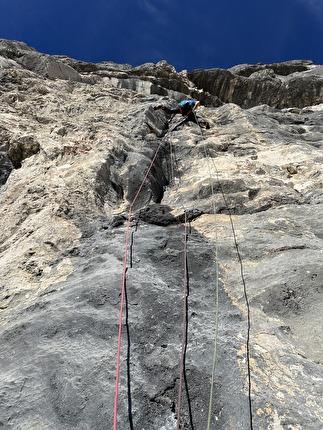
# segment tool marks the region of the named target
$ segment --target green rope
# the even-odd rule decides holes
[[[250,426],[250,430],[253,430],[253,419],[252,404],[251,391],[252,393],[251,384],[251,376],[250,353],[250,338],[251,324],[250,307],[243,267],[243,263],[237,240],[236,234],[231,212],[226,199],[223,188],[219,180],[219,175],[213,158],[211,158],[211,162],[216,173],[218,183],[219,183],[222,196],[226,207],[228,211],[234,243],[236,250],[240,266],[241,278],[243,286],[243,290],[246,304],[247,312],[247,328],[246,351],[247,370],[248,386],[248,400],[249,406]],[[201,133],[203,138],[202,131]]]
[[[217,361],[217,349],[218,337],[219,315],[219,290],[218,257],[218,237],[216,229],[215,248],[215,266],[216,270],[215,289],[215,298],[216,302],[215,317],[215,331],[214,340],[213,355],[211,376],[211,380],[209,400],[208,415],[207,430],[211,430],[212,409],[214,394],[215,376]],[[201,127],[194,112],[196,121],[199,126],[201,136],[204,143],[204,151],[207,161],[208,173],[211,180],[212,174],[210,166],[210,156],[206,146],[205,141]],[[214,188],[212,180],[210,184],[211,187],[213,214],[216,215],[215,195]],[[213,167],[215,168],[214,162]]]
[[[218,333],[219,311],[219,283],[218,268],[218,264],[217,245],[216,247],[216,262],[215,260],[216,268],[216,285],[215,289],[216,293],[216,310],[215,333],[215,337],[213,355],[212,372],[209,403],[208,414],[207,430],[210,430],[211,426],[212,408],[214,394],[215,374],[217,359],[217,345]]]

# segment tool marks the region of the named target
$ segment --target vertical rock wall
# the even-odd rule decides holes
[[[196,71],[186,75],[164,62],[134,67],[110,63],[90,64],[63,57],[48,57],[21,43],[0,40],[0,137],[1,141],[0,242],[0,325],[1,352],[0,427],[4,429],[111,429],[113,424],[119,312],[128,211],[158,147],[157,158],[137,199],[130,220],[126,291],[122,330],[118,429],[177,429],[183,322],[183,312],[187,322],[179,428],[197,430],[207,428],[214,350],[217,349],[210,417],[211,428],[222,429],[301,429],[318,430],[323,427],[322,394],[322,251],[323,247],[322,198],[322,108],[320,67],[307,62],[291,62],[272,65],[239,66],[229,71]],[[203,103],[197,114],[211,122],[210,130],[202,130],[194,124],[186,124],[167,134],[167,117],[151,107],[162,102],[173,106],[182,95],[198,96]],[[187,298],[183,298],[185,253],[187,257]],[[292,89],[298,87],[302,81],[302,98]],[[184,210],[188,219],[185,241]]]

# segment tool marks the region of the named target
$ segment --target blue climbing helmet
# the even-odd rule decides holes
[[[196,103],[196,101],[195,100],[191,100],[185,99],[187,100],[182,100],[179,104],[180,112],[182,115],[186,115],[188,116],[192,111]]]
[[[196,101],[193,99],[184,99],[186,100],[182,100],[179,104],[181,106],[185,106],[183,105],[189,104],[192,109],[195,105]]]

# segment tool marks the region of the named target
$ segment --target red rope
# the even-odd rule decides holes
[[[187,224],[186,211],[184,211],[185,217],[184,240],[184,251],[183,255],[184,261],[184,281],[183,279],[184,287],[184,292],[183,290],[184,300],[183,318],[182,325],[182,349],[181,353],[180,374],[178,394],[178,404],[177,421],[177,425],[176,429],[179,430],[180,428],[180,417],[181,409],[182,393],[183,377],[184,369],[185,351],[187,327]]]
[[[130,227],[132,211],[135,203],[147,179],[158,153],[161,146],[163,142],[161,141],[158,145],[148,169],[144,178],[130,206],[128,215],[126,231],[126,236],[124,252],[123,263],[123,268],[122,287],[120,303],[119,321],[118,338],[117,350],[116,373],[115,391],[114,404],[114,409],[113,430],[117,430],[118,401],[119,397],[119,386],[120,372],[121,350],[122,325],[123,317],[123,310],[125,298],[126,279],[127,265],[127,259],[129,243]]]

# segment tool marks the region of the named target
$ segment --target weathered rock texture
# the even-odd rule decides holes
[[[273,107],[278,108],[296,107],[300,108],[321,103],[323,96],[323,66],[314,65],[309,61],[288,61],[290,62],[267,65],[262,64],[258,65],[243,65],[234,67],[228,70],[217,69],[201,70],[196,70],[188,74],[188,77],[198,86],[213,95],[219,97],[224,103],[235,103],[244,108],[248,108],[262,104],[266,104]]]
[[[323,130],[322,67],[299,61],[272,65],[238,66],[230,70],[209,70],[178,73],[165,62],[135,67],[110,63],[90,64],[63,57],[43,55],[21,43],[0,40],[0,135],[1,191],[0,195],[1,351],[0,428],[19,430],[112,429],[118,325],[126,223],[129,208],[162,138],[162,145],[153,167],[133,209],[128,262],[121,363],[118,429],[176,429],[183,314],[184,209],[191,222],[187,237],[188,290],[187,305],[187,343],[181,419],[181,429],[206,429],[218,306],[217,354],[211,429],[240,429],[258,429],[318,430],[323,428],[322,334],[323,222]],[[175,132],[166,134],[166,118],[151,107],[160,101],[171,105],[187,94],[202,100],[201,115],[211,122],[211,129],[202,132],[195,124],[183,126]],[[248,334],[251,400],[248,395]],[[250,307],[250,332],[248,326],[246,297]]]

